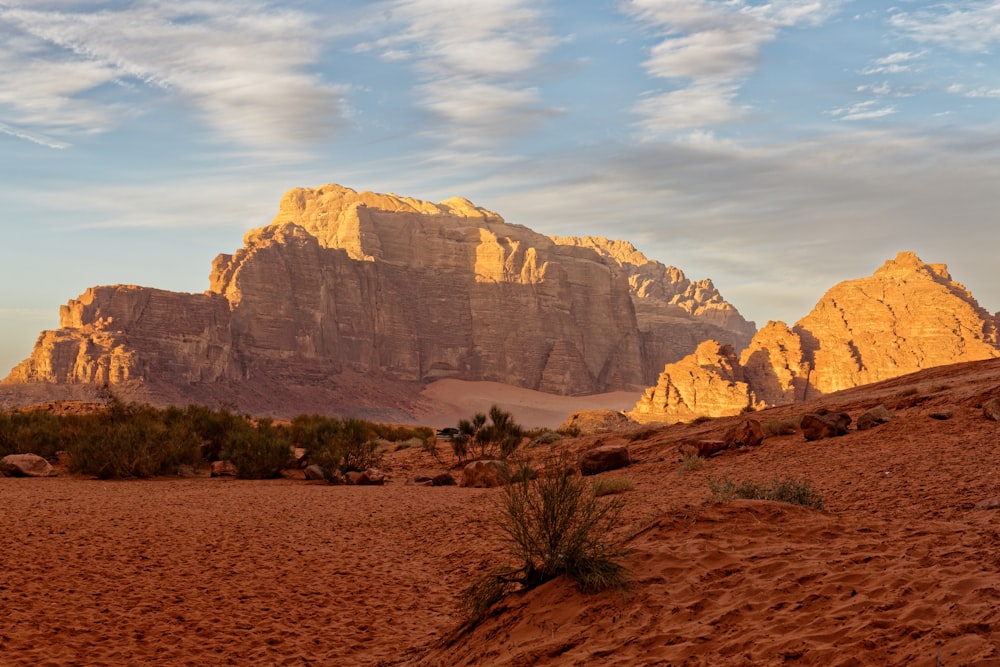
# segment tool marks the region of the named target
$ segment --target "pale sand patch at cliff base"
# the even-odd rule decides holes
[[[430,384],[419,394],[418,407],[413,413],[415,421],[439,428],[455,425],[461,419],[468,419],[477,412],[486,413],[492,405],[496,405],[512,414],[517,422],[527,428],[558,428],[572,412],[580,410],[610,410],[619,411],[632,409],[642,395],[642,391],[628,392],[614,392],[584,396],[559,396],[494,382],[441,379]]]

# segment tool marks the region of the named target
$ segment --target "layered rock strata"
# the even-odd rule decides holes
[[[546,237],[460,198],[434,203],[330,185],[287,192],[271,225],[247,232],[242,249],[215,258],[206,294],[183,294],[125,285],[92,288],[62,308],[59,330],[43,332],[30,358],[18,365],[3,383],[64,385],[141,384],[149,391],[143,399],[228,400],[240,405],[248,394],[260,403],[304,392],[317,396],[316,403],[393,404],[420,384],[444,377],[494,381],[559,394],[584,394],[642,387],[651,368],[659,369],[671,357],[647,342],[655,337],[673,341],[669,354],[679,358],[694,348],[704,327],[715,332],[751,328],[707,283],[690,283],[676,270],[644,259],[630,245],[598,239],[580,243]],[[636,304],[657,301],[657,307],[670,309],[670,321],[638,323]],[[627,263],[603,248],[627,248],[630,259]],[[656,288],[657,276],[673,285]]]

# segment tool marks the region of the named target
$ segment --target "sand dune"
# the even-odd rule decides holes
[[[758,449],[711,458],[701,470],[679,475],[675,445],[687,437],[716,437],[738,418],[598,438],[603,442],[628,442],[637,463],[613,474],[633,480],[620,532],[630,539],[633,586],[626,592],[584,596],[562,579],[507,599],[485,623],[447,646],[440,642],[457,624],[456,595],[470,578],[502,557],[491,523],[498,494],[495,490],[408,487],[403,482],[415,472],[441,470],[428,454],[413,448],[386,455],[391,481],[386,487],[334,487],[290,479],[259,482],[196,478],[111,483],[65,476],[52,479],[0,479],[0,595],[5,621],[0,629],[0,664],[6,665],[766,665],[1000,665],[1000,510],[976,510],[976,502],[1000,495],[1000,424],[984,419],[979,404],[1000,394],[1000,362],[984,362],[930,371],[825,398],[822,404],[854,415],[882,401],[899,417],[876,429],[808,444],[799,434],[772,438]],[[727,477],[767,480],[776,474],[811,480],[826,500],[825,511],[761,501],[710,502],[708,479]],[[786,418],[804,410],[799,405],[760,412],[761,420]],[[592,436],[562,444],[574,451],[595,444]],[[951,410],[949,420],[931,419],[930,412]]]

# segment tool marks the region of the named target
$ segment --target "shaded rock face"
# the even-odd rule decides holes
[[[662,422],[672,423],[690,421],[700,416],[719,417],[736,415],[748,407],[763,407],[743,378],[743,372],[732,346],[722,345],[715,341],[709,340],[699,345],[695,352],[678,362],[666,365],[656,385],[648,389],[628,416],[638,422]]]
[[[627,447],[620,445],[606,445],[591,449],[581,453],[578,458],[578,462],[581,474],[587,476],[618,469],[629,466],[632,461]]]
[[[434,203],[331,186],[287,192],[271,225],[247,232],[242,249],[215,258],[206,294],[184,294],[124,285],[91,288],[62,308],[59,330],[43,332],[31,356],[15,368],[4,383],[42,383],[66,385],[136,384],[145,387],[141,399],[241,401],[241,397],[279,397],[290,391],[315,392],[340,382],[335,391],[349,393],[357,377],[367,378],[372,385],[354,393],[359,402],[392,404],[409,390],[402,383],[423,383],[442,378],[488,380],[559,394],[586,394],[639,387],[669,358],[684,356],[708,333],[743,343],[754,330],[708,281],[690,282],[678,270],[647,260],[628,244],[593,238],[581,242],[545,237],[460,198]]]
[[[628,277],[630,293],[635,309],[642,348],[644,384],[653,384],[666,363],[678,361],[695,350],[701,342],[711,339],[730,345],[738,352],[747,346],[756,332],[755,324],[744,319],[732,304],[726,302],[710,280],[690,281],[679,268],[648,259],[629,242],[595,237],[554,237],[555,243],[592,249],[612,264],[621,267]]]
[[[638,421],[687,421],[698,416],[721,416],[735,414],[745,406],[760,407],[798,402],[843,389],[884,380],[936,366],[1000,357],[999,318],[983,309],[963,286],[953,281],[943,264],[925,264],[912,253],[904,252],[884,264],[870,277],[844,282],[829,290],[810,314],[791,327],[782,322],[770,322],[758,332],[737,360],[720,346],[701,345],[693,355],[667,367],[629,415]]]

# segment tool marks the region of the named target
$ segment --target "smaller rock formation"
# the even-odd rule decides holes
[[[11,477],[53,477],[58,475],[46,459],[35,454],[25,453],[27,454],[11,454],[0,459],[0,475]]]
[[[880,405],[865,412],[858,418],[856,428],[860,431],[867,430],[888,422],[896,417],[885,405]]]
[[[498,460],[482,460],[472,462],[466,465],[463,470],[462,487],[481,488],[492,488],[506,485],[511,480],[511,473],[505,462]]]
[[[384,474],[381,470],[374,468],[369,468],[358,474],[357,477],[353,478],[353,484],[360,486],[381,486],[385,484],[386,478]]]
[[[619,445],[606,445],[587,450],[580,455],[578,461],[581,473],[586,476],[600,473],[625,467],[631,464],[631,458],[627,447]]]
[[[1000,398],[992,398],[983,405],[983,412],[985,417],[994,421],[1000,421]]]
[[[708,458],[728,449],[729,445],[725,440],[714,440],[700,439],[686,442],[679,445],[678,450],[682,456],[697,456],[703,458]]]
[[[806,441],[812,441],[845,435],[852,420],[850,416],[843,412],[832,412],[825,409],[803,415],[800,426]]]
[[[580,435],[586,435],[613,432],[630,427],[633,423],[627,416],[620,412],[612,410],[582,410],[571,413],[567,419],[559,426],[558,431],[562,433],[568,433]]]
[[[760,409],[766,406],[758,400],[745,381],[733,347],[710,340],[699,345],[695,352],[676,363],[666,365],[656,385],[648,389],[628,416],[636,421],[645,423],[660,421],[670,423],[689,421],[701,416],[718,417],[737,415],[748,408]]]
[[[764,435],[761,424],[757,419],[747,419],[742,421],[736,426],[726,433],[724,440],[726,444],[727,448],[754,447],[761,445],[764,440]]]

